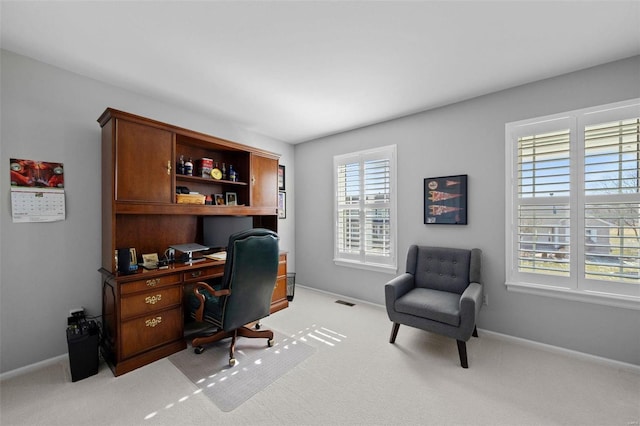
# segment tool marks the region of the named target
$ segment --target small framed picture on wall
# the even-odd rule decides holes
[[[284,192],[279,192],[278,197],[278,219],[282,219],[286,218],[286,193]]]
[[[285,166],[283,165],[279,165],[278,168],[278,187],[280,191],[284,191],[285,189]]]

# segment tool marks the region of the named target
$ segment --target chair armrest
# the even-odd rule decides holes
[[[469,334],[472,331],[482,305],[483,289],[482,285],[473,281],[465,290],[461,296],[460,301],[461,328],[470,328]]]
[[[198,290],[203,289],[208,291],[212,296],[218,297],[228,295],[232,292],[228,289],[214,290],[210,285],[205,282],[197,282],[193,288],[193,292],[196,297],[199,301],[199,306],[195,313],[195,319],[200,322],[204,322],[205,296]]]
[[[392,305],[398,298],[405,294],[415,286],[414,281],[414,275],[407,273],[398,276],[388,282],[385,286],[385,298],[388,307],[390,302]]]

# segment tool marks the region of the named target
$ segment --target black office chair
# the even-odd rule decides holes
[[[265,229],[254,229],[230,235],[227,250],[227,257],[222,282],[213,287],[205,282],[199,282],[194,286],[193,293],[189,298],[190,315],[197,321],[210,323],[217,327],[217,331],[210,335],[196,337],[192,341],[195,353],[199,354],[204,351],[203,345],[221,340],[228,337],[232,337],[229,359],[229,366],[235,365],[234,351],[237,337],[266,338],[270,348],[273,344],[273,332],[269,330],[254,330],[246,326],[269,315],[272,296],[277,277],[279,260],[279,237],[275,232]]]

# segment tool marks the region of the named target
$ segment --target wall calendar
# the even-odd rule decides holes
[[[27,222],[49,222],[65,220],[64,168],[62,163],[55,163],[17,159],[10,159],[11,193],[12,217],[14,223]]]

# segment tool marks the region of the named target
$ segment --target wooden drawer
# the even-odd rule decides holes
[[[156,290],[143,293],[139,293],[123,297],[121,301],[121,313],[122,319],[126,319],[155,311],[161,310],[174,305],[180,305],[182,302],[182,294],[181,287],[176,285],[172,287],[162,288]]]
[[[286,277],[287,269],[287,265],[286,260],[281,260],[279,261],[278,272],[278,277],[282,277],[282,276]]]
[[[223,276],[224,272],[224,264],[220,264],[187,271],[183,273],[183,280],[185,283],[201,281],[217,277]]]
[[[183,339],[183,322],[182,309],[179,307],[171,310],[160,311],[150,315],[127,321],[122,322],[121,329],[121,358],[124,359],[153,348],[176,340]]]
[[[278,277],[278,278],[275,285],[272,297],[272,302],[275,302],[281,300],[286,299],[286,275],[284,278]]]
[[[129,294],[152,289],[157,289],[181,283],[181,274],[176,273],[166,275],[156,276],[153,278],[142,279],[130,282],[122,283],[121,286],[121,294]]]

